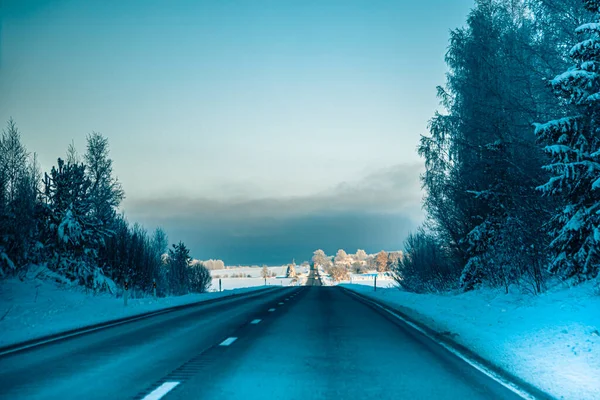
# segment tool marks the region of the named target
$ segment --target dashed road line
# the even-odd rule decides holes
[[[282,302],[277,303],[280,305],[284,305],[284,303]]]
[[[150,393],[143,398],[143,400],[158,400],[165,396],[165,395],[177,386],[181,382],[164,382],[163,384],[158,387]]]
[[[237,337],[230,337],[228,338],[222,342],[221,342],[219,346],[228,346],[230,345],[237,340]]]
[[[275,310],[275,308],[271,308],[267,311],[270,312],[274,312]]]
[[[251,320],[251,324],[257,324],[261,322],[261,319],[256,319],[252,321]]]

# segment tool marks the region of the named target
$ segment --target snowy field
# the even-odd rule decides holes
[[[262,277],[262,267],[229,267],[229,268],[210,271],[213,278],[209,291],[219,291],[219,277],[221,280],[222,289],[227,290],[250,287],[257,287],[265,285],[265,281]],[[280,278],[274,277],[267,278],[266,282],[267,286],[290,286],[302,284],[305,280],[300,277],[297,283],[292,282],[291,278],[281,278],[287,273],[287,266],[279,266],[275,267],[268,267],[270,271]],[[296,273],[301,274],[308,273],[308,268],[296,266]]]
[[[182,296],[153,299],[152,297],[128,300],[128,306],[124,308],[123,299],[107,294],[91,295],[80,287],[64,287],[52,282],[39,280],[30,280],[23,282],[17,279],[3,280],[0,286],[0,347],[5,346],[40,337],[111,320],[180,305],[192,303],[257,289],[253,288],[229,290],[226,286],[223,293],[214,293],[192,294]]]
[[[364,285],[342,285],[347,288],[397,307],[413,318],[422,322],[439,332],[449,331],[457,342],[469,348],[493,363],[558,398],[586,400],[600,400],[600,297],[595,291],[591,282],[569,289],[555,288],[539,296],[520,294],[508,294],[493,290],[483,290],[453,295],[414,294],[394,289],[381,289],[376,292]]]
[[[342,283],[348,283],[360,285],[364,285],[372,287],[374,286],[374,279],[370,277],[366,277],[356,274],[351,274],[351,279],[347,282]],[[377,277],[377,288],[392,288],[396,287],[396,282],[391,278],[383,278]]]
[[[329,276],[326,273],[323,269],[319,269],[319,271],[323,285],[327,286],[331,286],[347,284],[358,285],[363,285],[369,287],[373,289],[374,285],[374,278],[371,276],[366,276],[363,274],[356,274],[350,273],[350,279],[342,281],[336,282]],[[386,277],[382,275],[377,278],[377,288],[396,288],[396,282],[390,277]]]
[[[222,278],[221,280],[222,290],[230,290],[243,288],[260,287],[264,287],[265,283],[264,279],[259,277],[253,278]],[[267,278],[267,286],[293,286],[294,284],[290,278]],[[219,278],[213,278],[212,283],[208,290],[211,292],[219,290]],[[301,282],[300,280],[296,285]]]
[[[225,269],[213,270],[210,271],[213,277],[219,276],[223,278],[231,278],[235,275],[244,275],[244,277],[248,277],[259,278],[261,277],[262,267],[230,267]],[[287,270],[287,266],[280,266],[276,267],[268,267],[269,271],[274,273],[278,276],[284,276]]]

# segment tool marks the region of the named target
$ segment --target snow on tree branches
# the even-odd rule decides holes
[[[538,188],[545,194],[559,196],[564,200],[565,206],[551,219],[553,241],[549,244],[554,254],[549,269],[565,278],[588,279],[597,277],[600,266],[600,108],[598,102],[600,98],[600,25],[595,22],[581,25],[575,32],[583,39],[573,46],[569,54],[575,64],[567,71],[554,78],[550,84],[556,95],[570,105],[574,115],[541,124],[536,124],[535,133],[539,142],[546,144],[545,151],[549,154],[551,162],[543,167],[553,175],[548,182]],[[588,0],[583,3],[588,11],[596,13],[595,17],[599,19],[600,0]]]

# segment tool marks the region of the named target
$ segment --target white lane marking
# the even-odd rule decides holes
[[[179,309],[178,306],[168,308],[135,316],[127,317],[121,321],[107,321],[100,326],[87,328],[78,329],[76,332],[59,334],[51,338],[34,342],[30,344],[25,344],[6,350],[0,352],[0,356],[6,355],[45,344],[54,342],[68,338],[77,336],[133,322],[157,316],[171,312],[175,312],[196,306],[209,306],[215,303],[202,304],[206,301],[202,301],[195,303],[191,303],[184,308]],[[254,293],[242,294],[238,298],[244,297],[248,298],[259,297],[263,291],[261,290]],[[221,301],[226,302],[237,296],[235,295],[225,295],[217,298],[218,303]],[[264,291],[271,291],[276,289],[272,288],[269,290]]]
[[[237,337],[230,337],[220,343],[220,346],[228,346],[230,345],[237,340]]]
[[[65,339],[100,330],[109,328],[144,319],[174,311],[170,309],[164,309],[157,311],[142,315],[121,321],[113,322],[108,321],[105,325],[103,325],[86,329],[84,328],[75,332],[71,333],[60,334],[55,337],[16,347],[15,348],[0,352],[0,356],[7,355],[16,352],[35,347],[45,344],[55,342],[59,340]]]
[[[274,312],[275,310],[275,308],[272,308],[267,311],[271,312]]]
[[[282,302],[277,303],[280,305],[284,305],[284,303]]]
[[[257,324],[261,322],[261,319],[256,319],[252,321],[251,320],[251,324]]]
[[[177,386],[181,382],[165,382],[156,389],[144,397],[143,400],[158,400],[165,396],[165,395]]]
[[[536,397],[527,392],[513,383],[505,379],[483,365],[474,360],[472,360],[452,347],[442,342],[437,340],[417,325],[411,322],[394,312],[372,300],[362,296],[352,293],[353,294],[367,301],[398,319],[402,321],[428,338],[441,346],[467,363],[473,367],[510,390],[522,398],[528,400],[536,400]]]

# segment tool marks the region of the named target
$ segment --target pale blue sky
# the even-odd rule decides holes
[[[400,248],[403,234],[422,218],[417,204],[421,196],[416,180],[422,163],[415,151],[419,135],[425,133],[428,120],[438,106],[435,87],[444,82],[444,56],[450,30],[463,24],[473,0],[369,1],[51,1],[7,0],[1,10],[0,121],[15,118],[29,150],[37,152],[44,168],[49,168],[72,141],[83,152],[86,134],[95,130],[109,137],[115,170],[128,195],[123,208],[131,218],[151,225],[159,222],[167,226],[174,241],[182,229],[169,226],[170,199],[189,204],[218,203],[224,219],[239,203],[280,201],[282,215],[272,215],[266,204],[256,218],[286,219],[328,213],[341,201],[332,193],[343,193],[348,186],[365,193],[371,176],[382,177],[382,171],[405,169],[404,182],[381,183],[377,196],[364,196],[364,202],[343,210],[357,214],[390,213],[412,221],[380,244]],[[191,247],[202,257],[220,257],[200,241]],[[184,239],[193,241],[194,233],[186,233]],[[311,207],[297,206],[298,198]],[[399,194],[403,187],[411,194]]]

